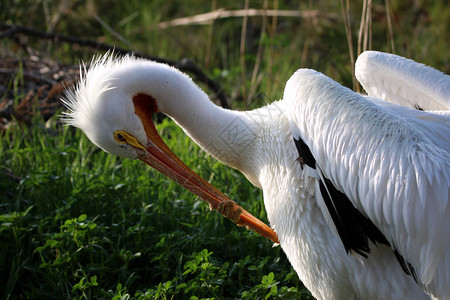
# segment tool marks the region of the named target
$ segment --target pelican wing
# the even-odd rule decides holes
[[[437,70],[406,58],[391,54],[374,51],[366,51],[358,57],[355,67],[355,75],[366,91],[369,96],[375,97],[390,102],[405,106],[420,108],[426,110],[450,110],[450,77]]]
[[[449,199],[450,177],[450,153],[442,147],[449,143],[436,144],[427,134],[424,129],[433,128],[435,122],[433,113],[428,119],[407,118],[408,109],[393,104],[383,105],[368,99],[344,87],[316,71],[303,69],[296,72],[287,83],[284,96],[291,108],[287,112],[293,137],[297,142],[300,138],[308,147],[315,162],[315,167],[319,174],[323,185],[332,187],[326,189],[340,191],[324,196],[325,189],[317,198],[330,196],[333,206],[339,206],[340,200],[334,202],[333,195],[342,193],[360,214],[368,219],[384,236],[390,244],[416,271],[419,279],[424,285],[429,284],[435,276],[439,265],[450,256],[450,210]],[[439,124],[446,132],[443,137],[450,140],[450,131]],[[448,278],[450,274],[438,274]],[[447,279],[441,279],[443,285]]]

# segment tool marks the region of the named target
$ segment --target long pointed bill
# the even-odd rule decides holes
[[[279,243],[276,233],[264,223],[255,217],[202,178],[193,171],[180,160],[168,147],[160,137],[150,117],[149,113],[157,110],[148,106],[148,97],[144,108],[143,98],[149,96],[140,94],[134,97],[135,111],[143,123],[147,136],[147,145],[144,147],[138,147],[138,158],[147,164],[186,188],[209,204],[210,208],[216,210],[224,216],[236,223],[239,226],[244,226],[270,239],[275,243]]]

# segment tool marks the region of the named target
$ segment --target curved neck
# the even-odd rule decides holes
[[[111,76],[119,79],[114,83],[131,99],[137,94],[142,93],[150,96],[155,100],[158,110],[168,115],[198,144],[207,152],[222,162],[236,168],[241,169],[242,153],[251,136],[251,131],[244,113],[221,108],[210,101],[209,97],[186,75],[174,68],[157,63],[146,61],[138,61],[134,64],[129,65],[118,73]]]

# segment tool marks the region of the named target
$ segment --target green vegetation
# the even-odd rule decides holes
[[[13,122],[0,132],[0,297],[7,299],[190,299],[311,299],[279,247],[273,247],[269,241],[232,223],[209,209],[199,198],[140,162],[114,157],[99,150],[78,130],[61,126],[56,116],[47,121],[37,116],[30,127]],[[177,60],[188,56],[221,85],[234,108],[253,108],[280,98],[287,78],[299,67],[313,68],[352,88],[352,68],[340,1],[250,1],[250,8],[266,8],[284,10],[321,11],[313,18],[249,17],[246,32],[242,31],[243,17],[218,19],[210,24],[157,28],[159,22],[205,13],[217,8],[236,10],[245,8],[240,1],[181,1],[155,1],[8,0],[0,2],[0,22],[22,25],[83,38],[88,38],[152,55]],[[385,2],[373,3],[371,48],[407,56],[450,73],[449,47],[450,10],[444,1],[415,1],[413,5],[394,0],[390,2],[391,16],[387,16]],[[266,221],[261,191],[253,187],[239,172],[223,166],[205,154],[170,121],[166,120],[157,127],[170,148],[197,173],[258,217]],[[68,64],[78,64],[80,60],[89,61],[96,51],[88,48],[31,37],[17,39],[0,39],[0,56],[22,57],[34,52]],[[356,56],[362,4],[354,0],[348,10],[352,33],[353,49]],[[15,77],[1,84],[14,90],[14,104],[25,96],[23,72],[19,71]],[[392,23],[392,41],[388,28],[388,18]],[[246,43],[241,52],[241,39]],[[0,102],[6,97],[0,93]]]
[[[14,126],[2,133],[0,145],[0,188],[2,192],[0,210],[0,261],[3,298],[36,298],[57,299],[66,298],[93,299],[106,298],[124,299],[130,295],[139,299],[163,299],[196,297],[201,298],[263,298],[270,295],[272,299],[287,297],[299,297],[306,292],[279,247],[272,247],[271,242],[230,222],[208,208],[198,197],[138,161],[123,160],[100,151],[86,139],[81,132],[68,127],[59,127],[53,118],[44,127],[38,118],[32,128]],[[260,191],[252,186],[237,172],[226,168],[203,153],[171,121],[165,121],[157,127],[170,147],[195,171],[261,218],[265,218]]]

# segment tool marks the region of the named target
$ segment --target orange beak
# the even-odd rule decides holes
[[[227,197],[221,192],[198,175],[182,162],[168,147],[160,137],[151,119],[151,115],[158,110],[154,99],[147,95],[141,94],[137,94],[133,99],[136,115],[142,120],[147,137],[147,144],[144,149],[137,149],[138,153],[138,158],[198,196],[210,205],[210,208],[216,210],[224,216],[236,223],[239,226],[244,226],[270,239],[275,243],[279,243],[276,233],[264,223],[252,215],[235,202]]]

